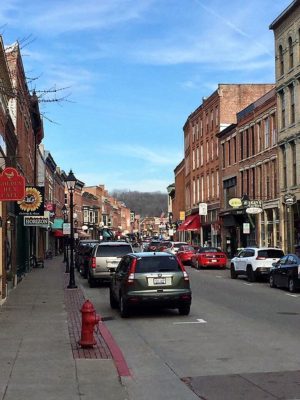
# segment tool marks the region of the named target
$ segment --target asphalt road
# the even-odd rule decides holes
[[[190,277],[193,294],[192,308],[189,316],[180,316],[176,310],[150,311],[135,314],[128,319],[121,319],[118,312],[110,309],[108,287],[89,289],[86,281],[80,280],[99,313],[106,319],[106,323],[122,350],[133,375],[133,379],[126,381],[130,398],[134,400],[151,399],[168,399],[243,400],[300,399],[300,343],[299,339],[300,325],[300,293],[291,294],[284,290],[270,288],[266,282],[248,283],[246,279],[231,280],[229,270],[197,270],[187,267]]]

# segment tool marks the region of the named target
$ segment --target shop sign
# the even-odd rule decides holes
[[[288,206],[294,205],[297,202],[296,197],[294,194],[288,193],[286,194],[285,194],[283,198],[283,202]]]
[[[199,215],[203,215],[206,216],[207,214],[207,203],[199,203]]]
[[[24,216],[24,226],[47,226],[48,228],[49,222],[49,218],[44,216]]]
[[[70,235],[71,233],[71,223],[63,223],[63,234],[66,235]]]
[[[262,201],[260,200],[243,200],[242,203],[243,206],[249,208],[261,208],[262,210]]]
[[[180,211],[180,215],[179,219],[182,221],[186,220],[185,219],[185,211]]]
[[[234,208],[237,208],[242,206],[242,202],[240,198],[231,198],[229,201],[229,205]]]
[[[35,187],[31,186],[27,186],[25,190],[25,195],[22,200],[17,202],[18,212],[19,215],[28,216],[44,216],[44,187],[35,186]]]
[[[251,214],[258,214],[262,212],[263,211],[262,208],[258,207],[249,207],[246,209],[246,213]]]
[[[25,195],[25,178],[19,174],[16,169],[11,167],[6,167],[0,175],[0,201],[18,201],[23,199]]]

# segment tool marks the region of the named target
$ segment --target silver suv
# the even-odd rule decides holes
[[[89,262],[88,275],[88,282],[90,287],[94,287],[96,283],[101,281],[110,280],[118,265],[121,258],[126,255],[133,252],[131,244],[126,242],[102,242],[93,247],[91,258]]]
[[[258,277],[263,276],[268,276],[273,263],[278,261],[284,254],[282,250],[277,248],[265,247],[261,247],[257,248],[253,247],[249,247],[240,251],[237,256],[231,259],[230,271],[232,279],[236,279],[238,275],[246,275],[249,282],[254,282]]]

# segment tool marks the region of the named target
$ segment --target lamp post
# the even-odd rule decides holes
[[[68,247],[67,238],[64,234],[63,245],[64,243],[64,255],[63,262],[67,263],[66,264],[66,268],[65,273],[69,273],[69,264],[68,251]],[[64,203],[64,207],[63,205],[62,209],[64,223],[67,223],[68,219],[68,213],[66,205]]]
[[[73,195],[74,193],[77,180],[74,175],[72,171],[71,169],[65,181],[70,195],[70,226],[71,230],[70,235],[70,271],[69,284],[66,288],[71,289],[77,288],[75,281],[74,260],[74,235],[73,208],[74,210]]]

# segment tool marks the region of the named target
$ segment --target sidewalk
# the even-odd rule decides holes
[[[121,352],[103,322],[99,323],[99,329],[95,335],[96,343],[93,349],[85,350],[81,349],[77,342],[80,338],[81,330],[81,319],[80,308],[85,299],[80,288],[76,289],[66,289],[69,275],[64,273],[65,266],[60,255],[50,260],[45,260],[45,268],[33,269],[10,294],[7,300],[0,309],[0,400],[22,400],[26,399],[35,400],[75,400],[79,399],[90,400],[98,399],[117,400],[124,400],[128,398],[125,388],[121,383],[120,376],[129,376],[129,371]]]

